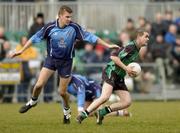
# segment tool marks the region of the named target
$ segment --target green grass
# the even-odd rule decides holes
[[[62,125],[62,112],[59,104],[55,103],[47,104],[39,103],[38,106],[32,109],[28,112],[24,114],[19,114],[18,111],[21,104],[0,104],[0,133],[180,133],[180,101],[175,102],[134,102],[129,110],[132,112],[133,116],[130,118],[109,116],[105,118],[103,125],[100,126],[95,124],[95,119],[94,117],[84,120],[81,125],[76,123],[75,119],[77,114],[75,104],[71,104],[72,112],[72,117],[70,125]]]

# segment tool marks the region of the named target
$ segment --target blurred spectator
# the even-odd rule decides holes
[[[165,13],[163,23],[165,30],[166,34],[168,32],[169,28],[170,25],[173,24],[173,12],[171,11],[166,10]]]
[[[11,0],[13,3],[13,1],[20,2],[34,2],[36,0]]]
[[[134,79],[134,92],[143,93],[149,93],[151,91],[153,84],[155,80],[155,76],[152,71],[153,71],[152,68],[153,67],[142,67],[142,70],[141,75]],[[148,58],[149,53],[148,55],[149,52],[147,48],[148,47],[145,47],[141,48],[141,49],[139,53],[139,58],[140,56],[139,60],[141,60],[138,62],[144,62],[142,63],[150,62],[151,60],[149,56]]]
[[[8,47],[3,44],[5,44],[5,40],[6,42],[7,40],[4,34],[4,27],[0,26],[0,61],[4,60],[6,56],[6,52],[5,47]],[[3,85],[1,85],[0,88],[0,101],[3,102],[3,96],[5,92],[4,88],[5,90],[5,86]]]
[[[163,24],[163,17],[161,13],[156,13],[155,16],[155,22],[152,23],[152,34],[154,37],[155,38],[158,34],[162,34],[164,36],[166,32],[165,33],[165,28]]]
[[[29,38],[42,28],[45,24],[44,19],[44,14],[40,12],[38,13],[37,14],[37,15],[34,19],[34,23],[32,25],[29,30],[28,37]],[[42,56],[46,56],[46,42],[44,41],[39,42],[41,43],[37,43],[37,45],[35,45],[38,49]]]
[[[84,63],[88,64],[89,63],[93,63],[93,62],[96,57],[96,55],[94,49],[94,45],[90,44],[91,43],[86,42],[84,49],[84,53],[80,56],[80,60]],[[94,70],[90,67],[89,66],[86,70],[87,74],[88,75],[94,72]]]
[[[5,30],[4,32],[4,27],[0,26],[0,43],[1,43],[7,40],[7,39],[4,34]]]
[[[10,45],[9,41],[5,41],[3,44],[3,48],[5,52],[5,58],[6,58],[11,49],[11,43]]]
[[[175,23],[177,27],[177,33],[180,34],[180,9],[179,7],[178,16],[175,20]]]
[[[123,31],[119,34],[119,46],[126,46],[124,45],[128,43],[127,42],[131,41],[130,40],[129,34],[127,32]]]
[[[19,85],[18,86],[18,91],[17,89],[18,97],[18,102],[27,102],[27,100],[29,84],[33,76],[30,69],[29,64],[29,60],[36,59],[38,56],[37,50],[31,46],[32,47],[30,47],[23,53],[17,57],[22,63],[22,68],[21,73],[22,73],[21,77],[21,81]],[[16,50],[20,50],[24,46],[27,41],[28,40],[26,36],[22,36],[20,40],[20,44],[16,46]]]
[[[140,16],[138,19],[138,28],[143,28],[144,30],[146,25],[146,21],[145,17]]]
[[[172,47],[175,46],[176,42],[177,29],[176,25],[172,24],[169,26],[169,29],[165,36],[165,42],[172,46]]]
[[[134,40],[136,37],[136,30],[133,19],[129,18],[127,21],[126,27],[122,30],[129,34],[130,40]]]
[[[151,48],[153,43],[154,43],[155,39],[153,35],[152,34],[152,26],[150,22],[146,22],[145,29],[149,34],[150,36],[149,37],[148,46],[147,44],[148,56],[151,56],[152,53],[148,52],[151,51],[150,48]]]
[[[98,63],[103,63],[107,61],[105,58],[104,54],[105,50],[105,47],[99,44],[97,44],[95,48],[95,53],[96,55],[94,59],[93,58],[93,62]]]
[[[0,61],[4,59],[6,55],[6,53],[4,49],[4,45],[3,44],[5,43],[0,43]]]
[[[158,58],[167,59],[168,58],[168,54],[170,47],[170,46],[165,43],[162,35],[160,34],[156,36],[156,39],[154,43],[152,44],[151,49],[151,53],[153,53],[152,56],[153,61],[154,61]]]
[[[143,47],[139,52],[139,61],[137,62],[148,63],[146,62],[151,62],[151,56],[149,56],[149,53],[152,52],[147,50],[149,50],[147,46]]]
[[[30,28],[28,38],[29,36],[29,38],[33,35],[45,25],[44,20],[44,14],[42,13],[38,13],[35,19],[33,24]]]
[[[156,36],[156,40],[155,41],[152,45],[151,49],[151,53],[153,53],[152,56],[153,61],[156,62],[157,62],[157,60],[161,59],[165,70],[166,77],[168,78],[170,75],[171,74],[169,61],[171,46],[164,42],[163,36],[160,34]]]
[[[80,58],[81,58],[81,60],[85,63],[92,63],[94,58],[95,58],[94,46],[91,44],[87,42],[86,43],[84,49],[84,53],[82,54]]]
[[[14,85],[1,85],[1,88],[0,93],[2,94],[0,94],[2,98],[2,102],[4,102],[11,103],[13,98],[14,88],[15,88]],[[6,58],[8,54],[11,49],[11,47],[10,43],[6,40],[7,41],[4,41],[2,45],[3,45],[3,48],[5,53],[4,56],[4,60]]]
[[[179,77],[180,73],[180,35],[178,36],[177,36],[176,40],[176,44],[173,49],[172,52],[172,62],[171,63],[174,71],[173,76],[175,83],[180,83],[180,75]]]
[[[7,42],[7,40],[4,34],[4,28],[0,26],[0,61],[4,59],[6,55],[6,52],[4,48],[4,45],[3,45],[6,40]]]
[[[23,61],[29,61],[29,60],[38,58],[38,54],[37,49],[32,46],[30,47],[22,54],[18,56],[19,59]],[[27,37],[26,36],[22,36],[20,40],[20,45],[19,43],[16,47],[16,51],[17,50],[23,49],[22,48],[27,41]]]
[[[103,62],[107,62],[111,59],[109,58],[110,56],[111,49],[109,49],[103,46],[104,47],[101,46],[100,45],[101,44],[97,44],[96,47],[100,47],[99,46],[101,47],[99,48],[103,50]],[[103,38],[104,41],[110,44],[112,43],[110,39],[111,38],[105,37],[107,38]]]

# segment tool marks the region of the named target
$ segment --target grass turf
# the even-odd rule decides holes
[[[19,114],[18,111],[22,104],[0,104],[0,133],[180,133],[180,104],[179,100],[174,102],[133,102],[132,106],[128,109],[132,112],[133,116],[130,118],[110,116],[106,117],[103,122],[103,125],[100,126],[95,124],[95,118],[93,117],[84,120],[82,124],[78,124],[75,120],[77,114],[75,102],[71,104],[72,112],[71,125],[63,125],[62,122],[63,117],[61,109],[58,103],[54,103],[46,104],[40,103],[25,114]]]

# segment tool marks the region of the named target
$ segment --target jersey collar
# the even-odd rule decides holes
[[[136,46],[138,45],[136,41],[135,40],[133,41],[135,46],[138,51],[141,49]]]
[[[69,25],[66,25],[62,28],[59,26],[59,21],[58,23],[59,19],[59,17],[56,21],[56,25],[58,28],[63,29]]]

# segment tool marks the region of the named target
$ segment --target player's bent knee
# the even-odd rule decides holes
[[[66,92],[61,91],[59,92],[60,96],[65,97],[66,96]]]
[[[131,105],[131,101],[132,100],[128,99],[124,101],[125,106],[128,107]]]

